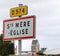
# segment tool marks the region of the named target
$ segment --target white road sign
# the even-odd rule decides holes
[[[34,35],[35,31],[35,16],[28,16],[26,17],[18,18],[6,20],[3,21],[3,40],[18,40],[30,38],[34,38],[35,33]]]

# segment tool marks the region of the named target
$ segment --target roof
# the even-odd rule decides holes
[[[60,54],[60,48],[55,49],[49,50],[44,52],[44,54],[51,54],[55,55]]]
[[[36,44],[38,41],[39,40],[34,40],[33,39],[32,44]]]

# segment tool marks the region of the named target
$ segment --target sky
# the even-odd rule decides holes
[[[3,20],[7,19],[11,19],[10,14],[10,8],[16,7],[20,5],[19,4],[27,5],[28,7],[28,15],[24,15],[24,16],[35,15],[36,17],[36,35],[35,39],[39,40],[40,46],[40,48],[44,48],[43,47],[47,48],[47,50],[50,50],[56,48],[60,48],[60,0],[23,0],[25,1],[21,0],[1,0],[0,5],[0,35],[2,33],[3,29]],[[31,43],[33,39],[24,39],[26,40],[22,40],[22,50],[31,50]]]

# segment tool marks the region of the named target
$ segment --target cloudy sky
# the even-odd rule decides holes
[[[3,20],[8,19],[10,19],[10,14],[9,16],[10,10],[10,8],[15,7],[17,7],[19,3],[20,4],[27,5],[28,7],[28,15],[24,15],[26,16],[31,15],[36,15],[36,38],[34,39],[38,39],[40,44],[40,48],[45,47],[47,48],[47,50],[56,48],[60,48],[60,0],[1,0],[0,5],[0,35],[2,33],[3,29]],[[22,50],[30,50],[31,43],[32,39],[28,40],[30,39],[26,40],[22,40]]]

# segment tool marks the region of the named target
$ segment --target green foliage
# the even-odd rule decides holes
[[[14,44],[12,43],[10,43],[7,48],[8,48],[8,53],[10,54],[14,54]]]
[[[36,53],[38,54],[36,55],[46,55],[42,53],[44,52],[40,51]]]
[[[3,41],[2,38],[2,33],[0,36],[0,53],[2,56],[6,56],[10,54],[14,54],[14,45],[15,44],[11,43],[11,41]]]

